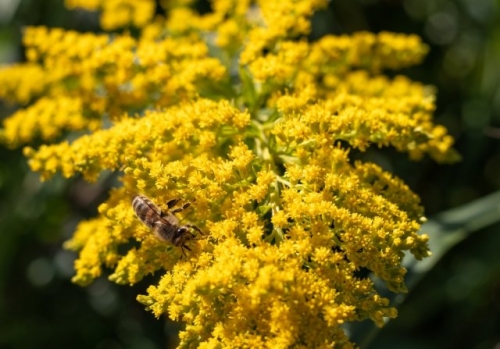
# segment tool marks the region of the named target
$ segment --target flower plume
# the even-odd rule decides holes
[[[310,31],[313,12],[326,6],[323,0],[212,1],[212,13],[197,14],[192,1],[160,1],[168,16],[155,15],[153,1],[65,0],[68,7],[100,11],[102,29],[119,31],[113,34],[84,34],[60,29],[28,28],[25,33],[28,63],[0,69],[0,98],[25,106],[4,122],[0,140],[13,147],[41,140],[44,145],[24,147],[31,168],[47,181],[58,172],[67,178],[79,175],[93,182],[105,171],[119,171],[121,186],[112,189],[95,218],[81,222],[65,247],[78,252],[73,282],[86,286],[103,273],[104,268],[111,270],[110,280],[119,284],[133,284],[154,273],[162,275],[158,283],[150,286],[137,300],[158,317],[164,314],[187,325],[180,335],[180,348],[256,347],[285,348],[355,348],[343,325],[368,319],[382,327],[385,318],[396,318],[397,312],[375,288],[373,279],[381,280],[394,293],[406,292],[402,259],[409,252],[419,260],[429,255],[426,235],[419,232],[424,213],[417,195],[400,179],[371,162],[353,156],[374,147],[391,147],[417,161],[426,155],[439,162],[452,162],[458,158],[446,129],[433,123],[434,100],[433,89],[402,76],[387,78],[383,71],[417,65],[429,49],[414,35],[360,32],[349,36],[326,36],[313,43],[304,38]],[[183,224],[193,223],[206,234],[190,242],[186,257],[179,248],[160,240],[135,216],[130,202],[135,194],[145,195],[162,210],[168,210],[166,203],[173,198],[192,203],[190,208],[176,214]],[[135,35],[118,29],[133,27]]]

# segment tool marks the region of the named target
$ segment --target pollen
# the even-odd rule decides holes
[[[0,141],[10,147],[25,146],[24,153],[32,170],[46,180],[60,174],[66,178],[81,176],[90,183],[116,172],[114,186],[94,217],[81,222],[64,247],[78,253],[73,281],[84,286],[106,273],[112,282],[129,286],[143,280],[152,283],[137,300],[156,316],[184,322],[179,348],[195,347],[356,348],[345,327],[366,320],[383,327],[384,319],[397,317],[397,311],[376,289],[374,279],[395,293],[405,292],[403,256],[409,253],[419,260],[429,256],[428,236],[419,232],[425,218],[419,197],[400,179],[366,158],[351,156],[375,148],[391,148],[416,161],[426,157],[443,164],[459,160],[447,128],[434,123],[434,89],[402,76],[390,77],[381,74],[387,69],[400,69],[421,63],[429,49],[417,35],[360,32],[350,35],[327,35],[313,42],[308,41],[313,13],[328,6],[327,0],[211,1],[212,13],[199,13],[191,0],[162,1],[144,0],[65,0],[66,7],[98,12],[103,33],[97,34],[42,27],[29,27],[23,32],[27,62],[0,68],[0,98],[19,107],[2,125]],[[173,198],[190,204],[188,210],[172,204]],[[371,272],[371,278],[357,278],[359,269]]]

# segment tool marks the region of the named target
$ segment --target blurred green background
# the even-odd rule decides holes
[[[70,284],[74,254],[61,249],[62,242],[68,238],[79,220],[93,216],[114,180],[112,175],[91,186],[79,178],[68,181],[58,177],[41,185],[36,174],[29,172],[21,149],[11,150],[0,147],[0,348],[168,348],[175,344],[178,325],[154,317],[135,301],[135,295],[144,292],[152,278],[132,287],[116,286],[102,278],[86,289]],[[311,40],[328,33],[341,34],[364,30],[373,32],[388,31],[419,34],[430,47],[430,53],[422,65],[401,71],[386,71],[387,75],[403,74],[423,83],[434,85],[438,92],[436,122],[445,125],[457,141],[456,147],[464,161],[454,165],[438,165],[427,159],[419,163],[411,162],[403,155],[390,150],[370,150],[369,157],[405,180],[420,195],[429,218],[443,211],[469,203],[500,189],[500,0],[332,0],[328,9],[315,15]],[[454,246],[412,290],[400,309],[400,316],[377,334],[369,348],[500,348],[500,223],[479,230]],[[22,27],[29,25],[44,25],[82,31],[100,31],[96,14],[79,11],[65,11],[62,0],[0,0],[0,63],[5,64],[24,60],[21,42]],[[0,102],[0,120],[15,110]]]

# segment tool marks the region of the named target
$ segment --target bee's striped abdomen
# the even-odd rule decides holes
[[[133,198],[132,203],[133,208],[138,218],[146,225],[150,228],[154,228],[154,223],[160,219],[160,211],[149,199],[142,195],[138,195]]]

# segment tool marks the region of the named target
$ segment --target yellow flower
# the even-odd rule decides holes
[[[46,141],[52,140],[59,136],[63,130],[79,130],[84,128],[88,128],[94,130],[100,126],[100,120],[84,117],[82,110],[82,104],[81,100],[77,98],[60,97],[55,99],[43,98],[39,99],[36,103],[26,109],[22,109],[13,114],[10,118],[4,121],[4,140],[11,146],[16,146],[33,140],[35,135],[40,134],[41,138]]]
[[[66,6],[71,9],[78,8],[83,8],[89,10],[102,10],[101,25],[105,30],[111,30],[129,25],[133,25],[137,27],[142,27],[146,25],[149,20],[151,20],[154,14],[155,6],[155,2],[152,0],[65,0]]]
[[[15,102],[25,104],[29,102],[32,98],[37,97],[43,92],[47,84],[47,74],[40,65],[27,63],[23,65],[13,65],[9,67],[0,67],[0,98],[10,102]]]
[[[212,13],[198,14],[190,0],[160,1],[168,18],[154,14],[155,1],[107,0],[66,0],[67,7],[101,11],[101,23],[104,30],[135,26],[138,34],[84,34],[60,29],[28,28],[24,34],[28,63],[0,69],[0,98],[27,106],[4,121],[0,139],[11,147],[37,140],[56,143],[23,149],[31,167],[47,180],[59,172],[66,178],[80,174],[89,181],[95,180],[105,171],[121,171],[121,187],[112,189],[95,218],[81,222],[65,247],[79,252],[73,281],[86,286],[110,268],[110,281],[131,285],[156,272],[162,278],[137,299],[158,317],[166,314],[172,319],[186,322],[179,347],[354,348],[343,325],[369,319],[378,327],[398,313],[377,291],[372,280],[377,279],[395,293],[406,292],[402,259],[407,252],[419,259],[429,256],[428,236],[418,233],[424,213],[418,198],[402,181],[370,161],[353,161],[351,151],[363,152],[372,147],[391,147],[417,160],[427,155],[442,163],[458,160],[446,128],[433,124],[434,90],[399,75],[391,79],[379,74],[385,69],[397,69],[419,63],[428,49],[417,36],[387,33],[327,36],[311,44],[305,40],[313,12],[327,5],[325,0],[212,1]],[[135,214],[130,202],[136,194],[146,195],[163,213],[171,208],[166,203],[178,199],[176,217],[196,238],[187,240],[184,250],[158,238]],[[359,269],[371,272],[370,278],[359,277]]]

